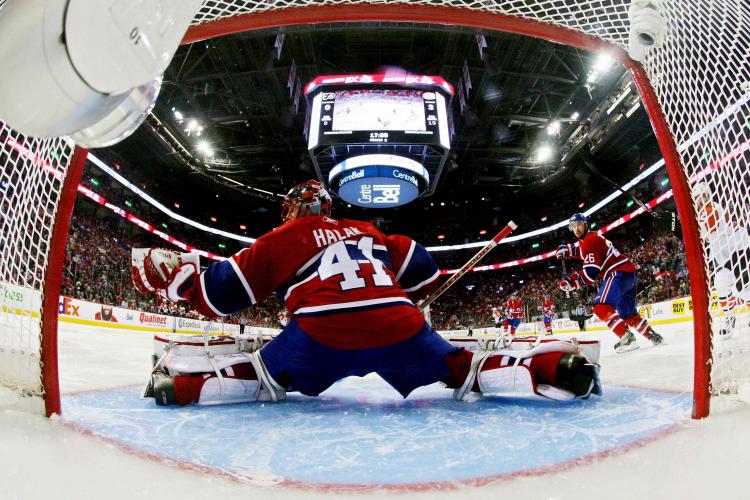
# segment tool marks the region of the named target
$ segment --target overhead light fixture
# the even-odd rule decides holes
[[[570,119],[574,121],[579,119],[578,118],[580,117],[580,113],[576,111],[571,115]]]
[[[201,152],[206,156],[210,156],[209,157],[213,155],[213,150],[210,144],[206,141],[200,141],[197,145],[197,149]]]
[[[551,122],[550,122],[547,127],[547,131],[548,135],[552,136],[556,136],[560,132],[561,128],[561,123],[559,120],[555,120]]]
[[[544,163],[550,161],[554,156],[554,149],[551,145],[547,144],[543,144],[537,148],[535,152],[533,161],[536,163]]]
[[[638,101],[627,111],[626,116],[626,118],[628,118],[641,106],[640,101]]]
[[[184,118],[183,114],[178,110],[174,110],[174,116],[178,121],[182,121]]]
[[[594,70],[600,73],[604,73],[608,71],[613,64],[614,60],[609,54],[603,52],[599,54],[595,62],[594,66]]]

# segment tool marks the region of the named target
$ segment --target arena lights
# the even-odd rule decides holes
[[[170,217],[203,231],[248,243],[252,243],[257,239],[224,231],[207,226],[182,216],[169,209],[116,172],[89,151],[88,159],[109,175],[143,199]],[[729,116],[735,113],[750,101],[750,93],[747,93],[737,102],[726,108],[724,112],[676,148],[681,154],[716,128]],[[664,160],[660,159],[621,187],[586,210],[584,214],[589,217],[664,166]],[[711,163],[688,180],[691,184],[697,182],[711,172],[720,168],[727,162],[750,149],[750,140],[736,146],[720,159]],[[507,237],[500,244],[505,244],[531,238],[567,227],[568,223],[567,218],[554,224],[527,232]],[[429,252],[452,251],[486,246],[487,240],[474,243],[425,247]],[[10,137],[6,142],[23,156],[36,160],[38,157],[26,147]],[[62,172],[40,159],[38,162],[44,170],[59,179],[63,178]],[[582,208],[586,205],[582,201],[578,208]],[[671,190],[664,193],[664,195],[671,195]],[[284,197],[280,193],[275,196]],[[435,206],[431,201],[430,206]],[[83,186],[79,186],[80,192]]]
[[[543,144],[538,147],[534,153],[532,160],[535,163],[545,163],[551,160],[554,156],[555,150],[552,145],[548,144]]]
[[[561,123],[559,120],[555,120],[551,122],[550,122],[546,130],[547,130],[547,134],[551,136],[555,136],[559,134],[561,130]]]
[[[211,144],[207,141],[200,141],[197,145],[197,149],[201,152],[206,156],[210,157],[211,155],[212,157],[214,152]]]
[[[183,216],[171,210],[130,182],[121,175],[113,170],[96,156],[89,152],[87,158],[103,171],[112,177],[121,184],[129,189],[134,193],[168,216],[185,224],[206,232],[248,243],[253,243],[257,239],[236,234],[210,227]],[[179,203],[175,202],[176,208],[179,208]]]
[[[600,53],[595,61],[594,66],[587,76],[587,83],[594,83],[598,81],[602,75],[609,71],[615,60],[609,54],[605,53]]]

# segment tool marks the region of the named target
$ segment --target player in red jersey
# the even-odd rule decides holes
[[[628,327],[632,328],[656,345],[662,343],[662,339],[639,314],[636,307],[636,269],[633,263],[615,248],[612,243],[596,232],[589,232],[588,220],[583,214],[577,213],[570,218],[569,227],[579,241],[576,245],[566,244],[561,245],[556,253],[557,258],[562,259],[572,257],[583,261],[582,272],[575,272],[563,278],[559,287],[564,291],[571,291],[585,285],[594,285],[601,280],[593,311],[620,339],[615,345],[616,352],[623,353],[639,348],[635,337]]]
[[[505,309],[506,317],[505,315],[503,326],[503,332],[506,336],[509,332],[512,339],[515,335],[516,331],[522,321],[524,316],[523,305],[520,299],[518,299],[516,292],[511,292],[510,296],[507,301]],[[510,332],[508,331],[510,327]]]
[[[546,335],[552,335],[552,321],[556,316],[555,304],[546,294],[543,298],[542,311],[543,309],[543,321]]]
[[[486,351],[476,354],[449,344],[430,327],[412,300],[436,285],[440,274],[436,264],[424,247],[405,236],[386,236],[368,222],[331,218],[331,198],[318,181],[308,181],[293,187],[284,200],[282,214],[283,224],[233,256],[201,271],[194,256],[155,249],[133,249],[133,279],[139,290],[159,294],[173,301],[187,300],[193,309],[211,318],[246,309],[274,292],[284,303],[291,318],[280,334],[260,350],[245,355],[205,356],[182,364],[179,372],[156,370],[144,395],[155,397],[157,404],[281,400],[291,390],[315,397],[339,379],[375,372],[405,397],[415,388],[440,381],[455,389],[454,396],[460,400],[467,391],[498,392],[512,384],[528,387],[530,392],[560,400],[599,394],[598,367],[579,354],[572,343],[558,342],[520,353]],[[205,365],[208,357],[213,371]]]

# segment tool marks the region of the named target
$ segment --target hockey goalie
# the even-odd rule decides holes
[[[138,291],[159,295],[173,302],[187,301],[194,310],[208,317],[219,317],[249,308],[273,292],[284,302],[290,319],[280,334],[257,351],[247,352],[238,342],[217,340],[187,347],[166,339],[145,394],[160,404],[207,404],[284,399],[289,390],[315,397],[342,378],[376,373],[405,398],[416,388],[440,381],[459,399],[472,392],[479,394],[521,392],[562,401],[602,394],[597,361],[587,358],[575,343],[560,341],[544,343],[530,349],[473,352],[451,345],[432,329],[413,302],[436,287],[441,274],[426,249],[406,236],[383,234],[368,222],[331,218],[332,199],[319,182],[310,180],[292,188],[283,201],[281,225],[236,254],[201,271],[197,256],[158,249],[133,249],[132,276]]]

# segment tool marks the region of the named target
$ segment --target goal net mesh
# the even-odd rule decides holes
[[[37,405],[43,401],[44,391],[41,376],[41,324],[44,286],[53,227],[66,170],[72,156],[73,148],[66,139],[29,139],[0,122],[0,243],[0,364],[0,385],[12,388],[31,405]]]

